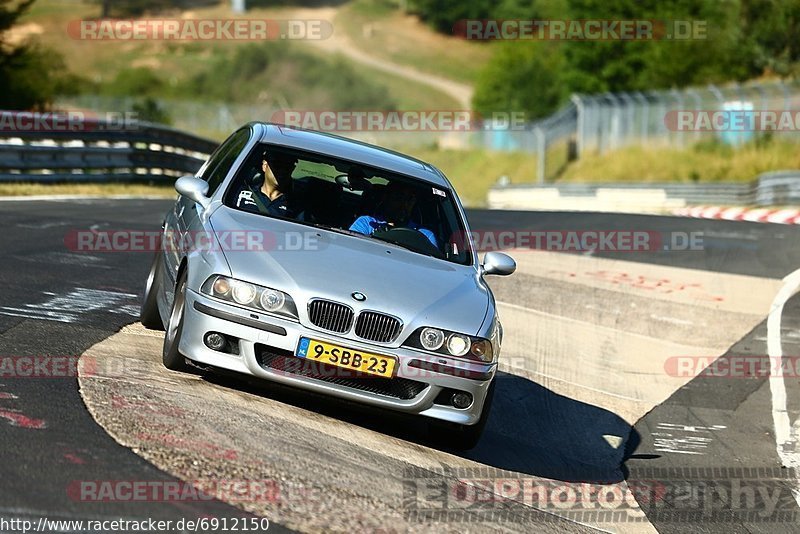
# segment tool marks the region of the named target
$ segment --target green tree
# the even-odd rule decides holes
[[[442,33],[452,33],[454,27],[458,21],[469,19],[506,19],[529,18],[538,14],[551,11],[556,5],[561,4],[564,0],[409,0],[407,8]]]
[[[77,78],[68,74],[62,56],[31,42],[17,43],[12,44],[8,39],[9,31],[16,22],[30,7],[34,0],[24,0],[18,4],[11,0],[0,0],[0,89],[0,109],[43,110],[48,108],[57,94],[66,92],[77,83]]]
[[[762,72],[773,73],[783,76],[798,76],[797,67],[800,57],[800,0],[742,0],[739,15],[742,27],[741,55],[751,63],[751,71],[757,74]]]
[[[753,73],[740,53],[741,29],[737,19],[738,1],[724,2],[713,0],[618,0],[611,2],[596,0],[569,0],[568,18],[576,20],[644,20],[663,21],[667,32],[671,31],[674,21],[700,21],[706,25],[706,38],[683,40],[650,40],[568,41],[563,44],[570,71],[568,85],[572,91],[581,92],[622,91],[658,89],[747,78]]]
[[[485,117],[496,112],[524,112],[529,120],[545,116],[558,106],[568,95],[564,81],[564,58],[556,44],[539,42],[502,43],[491,61],[479,75],[473,99],[473,108]]]
[[[529,47],[521,42],[488,44],[496,48],[495,55],[478,80],[474,105],[482,111],[500,106],[516,106],[534,116],[553,111],[573,92],[588,93],[653,90],[746,80],[766,74],[792,75],[797,73],[800,60],[800,0],[639,0],[551,0],[537,4],[529,13],[529,18],[576,20],[656,20],[655,30],[662,22],[667,33],[674,30],[674,21],[692,21],[704,24],[705,34],[693,39],[609,40],[551,42]]]

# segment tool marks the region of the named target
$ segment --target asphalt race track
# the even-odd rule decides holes
[[[231,518],[254,514],[271,519],[270,530],[407,531],[467,531],[762,532],[794,531],[798,518],[795,439],[776,444],[775,420],[788,417],[790,439],[800,412],[800,383],[796,374],[780,380],[766,375],[708,376],[700,372],[718,357],[731,369],[745,357],[765,357],[768,337],[780,334],[785,361],[795,362],[800,342],[800,298],[788,300],[778,332],[767,332],[767,315],[785,276],[800,268],[800,230],[790,226],[666,217],[587,213],[469,212],[473,231],[648,231],[668,246],[639,252],[605,251],[587,253],[517,250],[518,272],[512,277],[491,279],[506,331],[497,396],[485,435],[476,449],[462,454],[428,443],[423,423],[262,384],[250,384],[228,376],[171,373],[160,365],[161,336],[135,323],[150,253],[71,252],[64,238],[77,230],[156,230],[169,200],[0,201],[3,291],[0,295],[0,425],[4,456],[0,471],[0,519]],[[222,492],[219,500],[99,500],[75,494],[80,481],[195,481],[200,479],[269,481],[272,494],[256,500]],[[37,355],[58,368],[51,378],[31,378],[7,366]],[[697,250],[670,250],[669,244],[692,233],[703,238]],[[535,486],[550,491],[544,499],[528,490]]]

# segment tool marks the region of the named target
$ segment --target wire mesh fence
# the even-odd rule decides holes
[[[574,94],[567,105],[549,117],[534,122],[506,127],[490,122],[476,122],[471,128],[446,130],[402,129],[379,129],[332,131],[355,139],[402,150],[436,147],[459,150],[478,148],[493,151],[518,151],[534,155],[535,166],[529,180],[542,183],[557,177],[569,162],[588,154],[600,154],[631,146],[684,148],[703,141],[713,141],[738,146],[766,136],[775,136],[794,141],[800,139],[800,84],[776,81],[743,85],[713,86],[674,90],[586,95]],[[176,100],[159,100],[158,105],[171,119],[173,127],[220,140],[241,125],[252,120],[270,121],[284,111],[268,105],[222,104]],[[81,96],[59,102],[60,106],[100,111],[134,110],[139,99]]]

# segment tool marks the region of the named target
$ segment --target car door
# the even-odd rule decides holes
[[[187,255],[201,233],[206,231],[206,227],[199,215],[200,206],[192,200],[179,195],[177,201],[166,217],[164,227],[166,247],[164,256],[166,273],[164,287],[168,310],[171,306],[178,272],[183,257]],[[208,197],[212,197],[226,177],[232,166],[250,139],[252,133],[250,127],[244,127],[233,134],[220,145],[195,175],[209,183]]]

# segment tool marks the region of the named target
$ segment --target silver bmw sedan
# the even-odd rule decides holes
[[[184,371],[196,367],[231,371],[380,408],[425,416],[435,437],[451,448],[469,449],[478,442],[490,410],[502,333],[493,296],[484,275],[509,275],[515,270],[515,261],[503,253],[489,252],[479,261],[461,203],[447,178],[434,166],[395,152],[336,136],[272,124],[249,123],[224,141],[194,176],[179,177],[175,186],[180,196],[164,218],[162,243],[149,271],[140,319],[146,327],[166,330],[162,363],[171,370]]]

